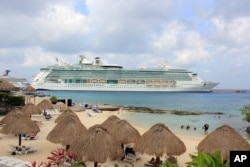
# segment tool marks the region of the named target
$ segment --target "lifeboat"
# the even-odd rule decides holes
[[[127,84],[135,84],[135,80],[127,80]]]
[[[91,83],[97,83],[99,81],[97,79],[93,79],[92,78]]]
[[[154,81],[154,85],[157,86],[161,86],[161,81]]]
[[[106,83],[106,80],[102,79],[98,81],[100,82],[98,83]]]
[[[147,86],[152,86],[153,85],[153,81],[149,80],[147,80],[146,83]]]
[[[119,80],[120,85],[121,84],[125,84],[126,82],[126,80]]]

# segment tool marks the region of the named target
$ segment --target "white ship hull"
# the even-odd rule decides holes
[[[142,85],[134,84],[80,84],[76,83],[72,84],[58,83],[44,83],[42,84],[32,85],[35,89],[40,90],[64,90],[69,91],[67,90],[78,91],[122,91],[143,92],[211,92],[212,88],[216,86],[218,84],[210,83],[212,84],[207,83],[206,86],[199,84],[195,85],[189,85],[191,84],[186,85],[186,86],[182,84],[181,86],[169,87],[159,87]]]

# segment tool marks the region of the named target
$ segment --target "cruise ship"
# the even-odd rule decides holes
[[[40,69],[40,72],[31,80],[31,86],[38,90],[63,90],[86,91],[117,91],[152,92],[211,92],[212,90],[218,83],[203,81],[197,74],[187,70],[186,69],[174,68],[167,65],[155,68],[125,69],[121,66],[117,65],[103,63],[99,57],[96,57],[93,62],[89,60],[84,56],[79,56],[80,58],[79,63],[70,65],[71,64],[62,63],[57,60],[57,64]]]
[[[4,80],[9,83],[18,88],[22,90],[26,88],[28,85],[29,87],[29,81],[28,83],[27,79],[23,78],[18,78],[10,76],[9,73],[12,71],[10,70],[5,70],[3,74],[0,77],[0,81],[3,80]]]

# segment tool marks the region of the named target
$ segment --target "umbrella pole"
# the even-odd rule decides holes
[[[97,167],[98,163],[96,162],[94,162],[94,167]]]
[[[68,151],[68,150],[70,146],[71,145],[66,145],[66,151]]]
[[[21,146],[21,134],[17,135],[19,136],[19,146]]]

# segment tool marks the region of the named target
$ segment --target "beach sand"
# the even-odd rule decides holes
[[[0,134],[0,156],[8,156],[27,161],[35,161],[38,163],[44,162],[48,162],[47,156],[50,156],[50,152],[58,148],[62,148],[62,145],[53,143],[47,140],[46,138],[48,134],[53,128],[56,125],[54,121],[58,115],[53,115],[52,119],[48,121],[43,118],[44,117],[38,116],[32,116],[33,120],[41,121],[43,123],[40,127],[40,131],[37,135],[38,139],[26,141],[27,140],[22,140],[22,145],[31,146],[37,148],[38,150],[37,152],[26,155],[12,155],[7,151],[10,149],[10,145],[18,145],[18,137],[11,135]],[[99,113],[92,117],[88,116],[87,110],[79,112],[75,112],[78,116],[82,122],[84,126],[88,128],[96,124],[100,124],[106,120],[109,116],[114,115],[118,116],[121,120],[126,114],[130,113],[121,109],[118,111],[106,111]],[[181,167],[185,167],[186,165],[185,163],[191,160],[188,154],[195,154],[195,148],[198,144],[205,136],[198,136],[184,135],[175,133],[184,143],[186,146],[186,152],[181,155],[177,157],[178,165]],[[102,167],[113,167],[117,163],[120,167],[131,166],[130,163],[121,161],[111,161],[109,160],[105,163],[101,164]],[[150,160],[152,156],[142,155],[140,160],[136,161],[134,164],[135,167],[143,167],[145,162]],[[142,127],[139,127],[132,124],[141,134],[148,130]],[[86,165],[89,166],[93,166],[94,162],[87,162]],[[36,99],[35,104],[39,103],[42,99]],[[161,160],[165,160],[165,158],[161,156]]]

